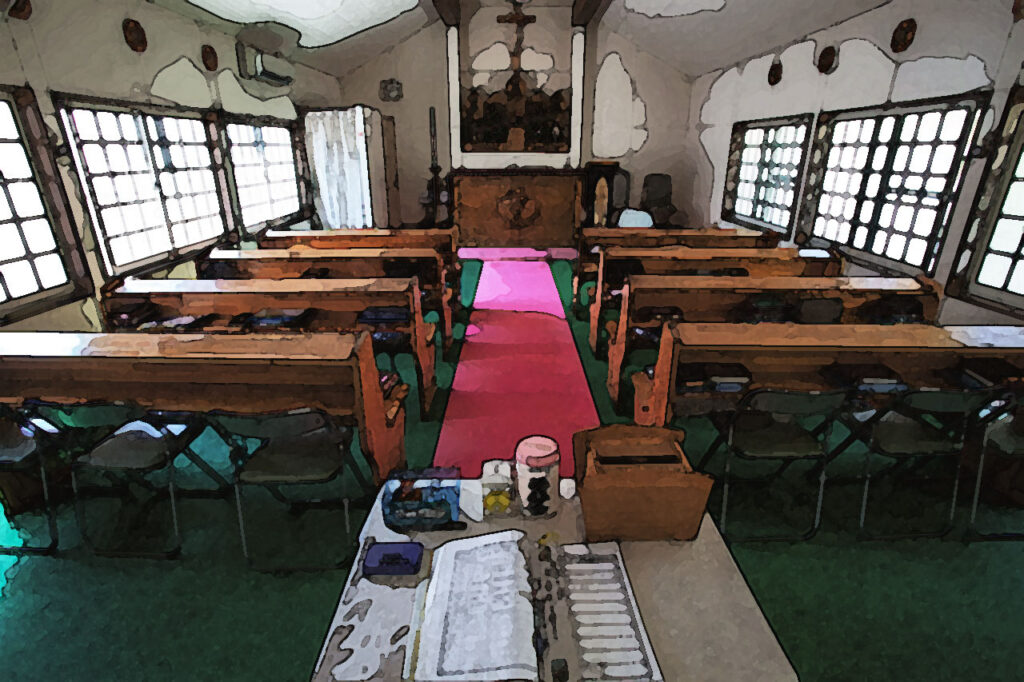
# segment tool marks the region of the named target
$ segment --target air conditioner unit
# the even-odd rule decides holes
[[[256,80],[276,86],[285,86],[293,83],[295,72],[294,67],[288,62],[280,58],[268,55],[254,48],[237,43],[236,48],[239,64],[240,75],[244,78]]]

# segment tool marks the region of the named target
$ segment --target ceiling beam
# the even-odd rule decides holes
[[[611,0],[574,0],[572,15],[572,24],[575,26],[586,26],[593,21],[599,21],[611,3]]]
[[[433,4],[440,17],[446,26],[458,26],[460,22],[460,4],[459,0],[433,0]]]

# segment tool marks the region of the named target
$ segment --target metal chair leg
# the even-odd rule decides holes
[[[987,447],[987,440],[982,446],[978,465],[978,469],[976,477],[970,517],[968,527],[968,532],[972,534],[976,533],[976,518],[980,495],[980,491],[983,478],[983,472]]]
[[[175,545],[168,553],[168,558],[173,558],[180,556],[182,548],[182,542],[177,511],[175,489],[175,473],[174,460],[172,457],[168,463],[169,471],[168,490],[172,516],[172,521],[175,541]]]
[[[1024,532],[982,533],[978,531],[976,521],[977,512],[980,501],[980,492],[982,484],[985,459],[988,449],[987,440],[982,446],[975,483],[974,493],[970,518],[965,534],[965,540],[1000,541],[1017,541],[1024,540]]]
[[[912,532],[889,534],[874,534],[867,531],[866,526],[866,514],[868,487],[870,480],[870,474],[865,467],[865,481],[864,496],[862,501],[861,520],[858,534],[860,539],[875,540],[895,540],[930,537],[939,538],[946,536],[953,529],[953,520],[955,516],[956,503],[959,489],[959,473],[961,466],[961,461],[958,453],[956,470],[949,516],[944,526],[936,531]],[[931,456],[939,457],[948,455],[937,454]],[[865,456],[870,458],[870,453]],[[915,470],[917,466],[910,469]]]
[[[252,562],[248,549],[242,505],[242,499],[241,484],[236,481],[234,485],[236,505],[242,549],[243,555],[247,563],[251,566]]]
[[[84,501],[81,497],[75,467],[71,468],[71,479],[74,498],[75,517],[83,542],[89,549],[93,553],[100,556],[124,558],[140,558],[173,559],[180,557],[182,545],[180,530],[177,513],[174,486],[173,461],[168,461],[170,467],[168,489],[170,500],[175,540],[175,545],[168,550],[157,551],[110,550],[97,547],[88,533],[84,509]]]
[[[50,498],[48,480],[46,473],[44,460],[41,456],[39,459],[40,471],[40,477],[44,503],[47,516],[50,538],[50,544],[46,550],[45,554],[52,554],[56,552],[59,542],[59,534],[57,522],[56,511]]]
[[[720,525],[721,534],[724,536],[726,532],[727,509],[728,499],[729,483],[731,468],[731,448],[727,450],[724,472],[723,475],[723,488],[722,507]]]
[[[351,538],[350,509],[350,502],[348,497],[343,498],[345,521],[346,538],[349,539]]]
[[[72,464],[70,475],[73,493],[73,503],[76,522],[82,539],[85,545],[95,554],[96,549],[88,533],[83,505],[85,504],[81,498],[76,469]]]
[[[865,526],[866,512],[871,478],[870,469],[870,463],[871,455],[870,450],[865,453],[864,460],[864,469],[863,471],[864,483],[859,521],[859,529],[862,533]]]

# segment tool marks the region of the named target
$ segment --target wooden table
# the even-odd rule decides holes
[[[821,369],[835,362],[847,364],[883,364],[895,371],[909,387],[957,387],[944,377],[943,371],[955,368],[963,357],[997,357],[1021,364],[1024,360],[1024,327],[1006,326],[956,326],[942,327],[920,324],[878,325],[864,324],[842,325],[805,325],[790,323],[733,324],[726,323],[664,323],[658,358],[649,392],[650,402],[639,407],[639,417],[655,425],[664,425],[677,415],[700,414],[726,409],[741,397],[742,393],[715,394],[707,393],[678,394],[675,389],[678,366],[683,363],[740,363],[751,373],[751,388],[765,387],[794,390],[827,390],[832,388],[821,374]]]
[[[861,277],[742,277],[637,275],[629,277],[622,289],[619,322],[608,322],[612,332],[609,345],[607,386],[613,401],[618,399],[622,364],[630,350],[630,330],[637,328],[658,328],[668,316],[691,322],[753,322],[746,307],[767,295],[776,307],[796,312],[801,302],[828,299],[838,300],[842,307],[839,323],[872,323],[887,306],[896,311],[904,303],[921,310],[921,322],[935,322],[938,304],[937,285],[929,281],[909,278]],[[595,346],[598,330],[596,318],[591,318],[590,340]]]
[[[260,248],[280,249],[296,246],[304,246],[314,248],[424,248],[431,249],[452,259],[457,251],[457,234],[454,228],[436,228],[432,229],[339,229],[317,230],[268,230],[259,241]]]
[[[791,682],[798,678],[709,515],[704,516],[697,538],[691,542],[648,541],[620,543],[619,548],[656,659],[665,681],[696,680],[703,682]],[[414,645],[411,625],[416,604],[416,585],[386,586],[361,576],[358,557],[344,585],[312,674],[314,682],[375,679],[401,680],[405,659]],[[530,541],[536,542],[544,533],[561,545],[584,541],[579,499],[564,501],[559,512],[551,519],[538,519],[485,517],[483,522],[468,521],[465,531],[399,534],[384,526],[379,494],[359,535],[360,547],[371,537],[382,543],[415,540],[431,550],[449,540],[510,529],[523,530]]]
[[[354,248],[340,249],[294,247],[287,249],[212,249],[206,257],[197,262],[199,277],[214,279],[258,278],[267,279],[322,278],[371,278],[418,277],[420,285],[427,294],[427,306],[440,312],[446,342],[450,342],[452,329],[452,303],[456,289],[453,273],[442,255],[432,249],[422,248]]]
[[[590,304],[590,344],[593,351],[597,350],[597,331],[600,323],[601,309],[611,289],[621,287],[628,277],[642,274],[688,276],[713,275],[717,276],[730,275],[756,277],[801,276],[834,277],[840,274],[843,260],[835,254],[819,250],[776,248],[694,248],[683,246],[645,248],[612,247],[600,250],[595,293]]]
[[[386,328],[409,334],[418,376],[421,412],[426,416],[436,390],[436,355],[434,343],[436,326],[424,322],[418,278],[326,279],[251,279],[245,280],[145,279],[129,277],[122,281],[116,280],[102,290],[101,305],[111,330],[137,329],[140,323],[155,320],[168,320],[190,315],[202,324],[188,331],[217,331],[242,332],[240,327],[231,325],[231,320],[239,315],[294,310],[315,309],[316,315],[309,324],[308,332],[352,332],[377,329],[359,321],[359,315],[373,307],[394,307],[408,310],[409,321]]]
[[[361,445],[378,481],[392,469],[405,467],[403,400],[383,394],[368,334],[269,334],[245,335],[120,333],[0,332],[0,402],[17,403],[30,399],[67,404],[95,401],[132,401],[148,408],[170,411],[205,412],[224,410],[232,413],[259,414],[306,408],[318,409],[343,422],[357,426]]]

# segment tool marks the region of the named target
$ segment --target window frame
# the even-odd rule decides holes
[[[985,169],[975,195],[966,225],[961,236],[945,291],[947,295],[992,310],[1024,319],[1024,295],[979,283],[978,278],[1010,187],[1015,178],[1015,171],[1024,154],[1024,86],[1016,81],[1008,95],[998,127],[993,129],[986,138],[984,149]],[[1017,259],[1024,263],[1024,254]]]
[[[180,106],[168,106],[65,93],[54,93],[52,97],[57,115],[64,131],[68,156],[72,159],[83,200],[85,213],[90,223],[106,281],[116,278],[172,267],[189,260],[198,253],[226,240],[234,228],[233,217],[228,208],[224,174],[223,153],[218,141],[222,134],[219,130],[213,135],[216,124],[209,110]],[[99,215],[98,204],[93,186],[81,157],[81,149],[77,134],[69,124],[70,112],[74,108],[144,117],[148,116],[182,118],[201,121],[206,134],[206,145],[210,155],[210,169],[214,176],[215,190],[220,206],[219,216],[225,229],[219,235],[179,248],[172,245],[170,250],[119,266],[115,265],[107,243],[106,230]],[[166,218],[167,214],[166,197],[157,190]],[[170,237],[171,225],[168,219],[166,226]],[[146,147],[152,145],[147,132]],[[153,167],[154,176],[159,174],[159,169]]]
[[[910,101],[888,102],[881,105],[827,111],[819,113],[814,129],[809,163],[806,173],[798,225],[808,238],[825,241],[845,256],[850,262],[891,272],[935,276],[945,241],[948,237],[954,212],[962,193],[971,158],[970,152],[974,147],[993,93],[990,88],[982,88],[956,95]],[[872,252],[866,241],[864,250],[814,234],[814,226],[818,213],[818,205],[823,192],[829,153],[833,145],[832,136],[836,124],[844,121],[868,118],[900,117],[958,108],[967,102],[973,111],[965,123],[966,132],[957,140],[953,163],[947,175],[951,183],[940,193],[942,200],[936,209],[937,219],[929,236],[924,260],[921,266]],[[869,156],[882,144],[887,144],[891,150],[900,144],[901,123],[893,131],[889,143],[878,143],[877,138],[878,126],[873,133]],[[906,171],[896,172],[891,170],[894,154],[890,151],[882,170],[883,180]],[[860,210],[864,197],[865,181],[858,192],[856,212]],[[876,206],[872,216],[875,223],[885,202],[876,200]],[[877,232],[877,228],[869,232],[869,238]],[[879,197],[884,194],[884,188],[880,188]],[[865,180],[872,173],[864,172]]]
[[[811,112],[789,116],[734,122],[731,134],[724,187],[721,215],[722,219],[741,226],[766,232],[782,233],[784,239],[790,239],[798,223],[799,212],[804,193],[803,188],[815,125],[816,115]],[[739,177],[746,134],[749,130],[757,128],[776,128],[788,125],[806,125],[807,131],[804,141],[801,146],[801,159],[793,182],[794,200],[788,224],[784,227],[761,221],[754,217],[736,213],[735,208],[739,186]]]
[[[81,240],[74,221],[70,202],[61,175],[56,153],[34,92],[29,85],[15,86],[0,84],[0,98],[11,105],[15,124],[25,149],[32,173],[32,179],[40,193],[45,217],[49,223],[56,243],[56,252],[61,258],[68,280],[65,284],[20,297],[0,302],[0,327],[44,313],[59,307],[87,299],[94,293],[94,286]]]
[[[305,130],[301,112],[297,112],[297,118],[293,120],[269,116],[254,116],[217,111],[217,127],[223,150],[223,164],[229,189],[231,211],[234,217],[235,229],[240,239],[245,240],[258,239],[264,232],[289,226],[311,218],[314,214],[310,189],[311,183],[309,167],[305,147]],[[232,124],[247,125],[255,127],[270,126],[288,129],[292,148],[292,158],[295,170],[299,207],[296,212],[249,226],[244,224],[231,154],[231,142],[227,132],[227,126]]]

